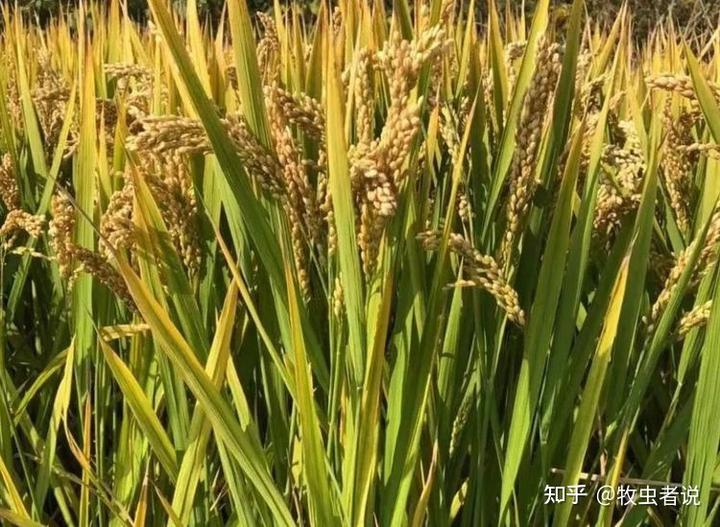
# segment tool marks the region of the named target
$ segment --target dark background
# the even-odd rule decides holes
[[[688,30],[695,32],[714,30],[718,27],[718,18],[720,14],[720,0],[629,0],[629,4],[635,15],[635,35],[645,36],[658,21],[672,16],[681,31]],[[46,20],[62,6],[73,5],[78,0],[19,0],[19,5],[33,16],[37,16],[41,21]],[[604,23],[612,22],[623,0],[586,0],[586,8],[593,21]],[[198,0],[201,16],[205,17],[216,23],[222,10],[223,0]],[[143,19],[147,14],[147,0],[127,0],[132,15],[138,19]],[[267,10],[272,4],[272,0],[246,0],[251,10]],[[316,9],[320,0],[293,0],[295,4],[305,6],[309,13]],[[486,9],[486,1],[480,0],[478,6],[479,15],[483,16]],[[530,14],[536,0],[525,0],[526,10]],[[181,10],[184,6],[185,0],[173,0],[173,4]],[[502,12],[506,0],[496,0]],[[523,0],[508,0],[514,5],[521,6]],[[555,4],[567,4],[570,0],[554,0]],[[387,5],[392,6],[393,0],[386,0]],[[10,4],[12,0],[0,0]],[[289,0],[280,0],[284,5]]]

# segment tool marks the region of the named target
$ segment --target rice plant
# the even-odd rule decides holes
[[[0,191],[4,220],[0,228],[2,293],[0,335],[0,523],[10,525],[336,526],[716,525],[719,502],[720,296],[718,249],[720,242],[720,34],[683,32],[668,21],[638,40],[631,11],[624,9],[608,27],[586,18],[583,0],[560,10],[541,0],[526,14],[488,1],[482,21],[475,1],[355,0],[321,2],[315,15],[279,0],[268,13],[251,14],[244,0],[227,0],[219,25],[202,20],[194,0],[181,13],[165,0],[148,0],[149,21],[133,21],[123,0],[86,1],[43,24],[21,11],[3,5],[0,38]]]

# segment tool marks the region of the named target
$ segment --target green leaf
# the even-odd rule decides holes
[[[281,494],[273,482],[264,459],[264,455],[253,441],[248,430],[238,422],[231,407],[217,389],[198,361],[195,354],[146,287],[127,262],[120,257],[117,262],[119,269],[142,316],[150,326],[154,336],[159,341],[161,350],[166,354],[197,399],[211,422],[218,438],[224,442],[261,498],[265,501],[278,524],[289,526],[295,524]]]
[[[568,449],[567,459],[564,468],[564,476],[562,485],[566,487],[576,485],[582,470],[582,464],[586,454],[591,433],[596,420],[600,395],[604,385],[605,376],[611,359],[613,345],[616,337],[619,318],[628,277],[629,254],[623,261],[621,268],[613,289],[602,332],[599,339],[595,355],[582,396]],[[572,507],[572,500],[566,500],[559,507],[554,524],[563,527],[568,523]]]
[[[100,347],[105,360],[109,367],[115,380],[120,388],[138,423],[140,428],[145,435],[164,469],[173,481],[177,480],[178,470],[175,451],[171,442],[144,391],[128,367],[103,339],[99,339]]]
[[[685,525],[708,525],[712,523],[707,516],[710,501],[710,492],[717,463],[718,449],[720,445],[720,420],[716,419],[717,402],[720,397],[720,288],[718,284],[718,265],[714,266],[715,281],[713,289],[713,304],[702,350],[699,375],[689,432],[686,468],[683,481],[686,488],[692,486],[698,489],[698,505],[684,504],[681,514]]]

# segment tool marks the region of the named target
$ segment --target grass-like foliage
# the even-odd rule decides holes
[[[0,228],[0,523],[22,526],[378,526],[717,525],[720,427],[720,289],[718,268],[720,171],[720,34],[684,36],[667,23],[637,43],[630,11],[623,9],[609,28],[586,19],[583,0],[556,12],[540,0],[528,18],[487,3],[487,20],[477,20],[474,1],[370,0],[323,3],[313,18],[280,0],[268,14],[251,15],[244,0],[227,0],[221,24],[205,25],[193,0],[178,14],[166,0],[148,0],[151,19],[145,26],[132,21],[122,0],[83,3],[42,25],[4,6],[0,44],[0,192],[4,222]],[[679,496],[677,503],[599,505],[596,489],[629,485],[693,485],[699,506]],[[547,504],[546,486],[579,486],[587,496]]]

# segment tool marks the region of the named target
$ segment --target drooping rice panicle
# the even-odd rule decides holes
[[[560,62],[559,45],[544,38],[540,44],[537,59],[537,67],[525,97],[519,125],[517,129],[515,151],[509,177],[509,196],[506,208],[506,227],[500,251],[501,262],[506,263],[512,259],[514,247],[527,215],[531,201],[537,185],[535,172],[536,162],[550,97],[554,89],[559,74]]]
[[[509,319],[521,326],[525,324],[525,313],[520,307],[517,292],[505,282],[502,276],[502,272],[497,262],[490,256],[484,255],[474,249],[468,241],[458,234],[451,233],[448,248],[463,258],[464,264],[463,271],[468,278],[468,283],[482,288],[489,292],[496,300],[499,306],[505,310]],[[428,250],[436,250],[440,243],[441,233],[434,231],[429,231],[421,234],[419,238],[424,247]]]

